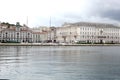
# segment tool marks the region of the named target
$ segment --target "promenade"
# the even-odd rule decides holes
[[[60,44],[56,43],[0,43],[0,46],[120,46],[120,44],[71,44],[59,43]]]

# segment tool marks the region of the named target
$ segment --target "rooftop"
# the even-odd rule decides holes
[[[101,27],[114,28],[120,28],[120,27],[117,26],[112,24],[102,23],[97,23],[85,22],[78,22],[74,23],[66,23],[62,26],[69,26],[67,27],[74,26],[78,26],[76,27],[80,26],[84,26],[89,27],[87,26],[96,27]]]

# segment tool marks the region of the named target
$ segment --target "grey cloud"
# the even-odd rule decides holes
[[[102,17],[106,17],[112,19],[120,21],[120,10],[109,10],[101,14]]]
[[[118,0],[103,0],[105,1],[101,0],[85,0],[89,2],[89,7],[80,7],[80,9],[78,5],[78,9],[77,7],[73,7],[73,9],[66,11],[64,11],[58,14],[56,14],[50,17],[52,18],[51,23],[52,26],[60,26],[65,22],[75,22],[84,21],[88,22],[86,21],[91,22],[102,22],[113,23],[111,22],[116,23],[116,22],[119,23],[120,21],[120,1]],[[49,27],[49,18],[47,19],[41,19],[45,22],[41,22],[41,24],[43,23],[47,23]],[[83,12],[79,10],[83,9]],[[74,10],[74,8],[77,8],[77,9]],[[75,6],[74,4],[73,6]]]
[[[86,21],[84,20],[89,21],[94,19],[92,19],[90,19],[94,17],[95,18],[96,16],[96,20],[94,18],[95,21],[99,21],[98,19],[102,20],[100,19],[106,20],[106,19],[110,21],[111,22],[112,21],[119,22],[120,20],[120,1],[118,0],[104,0],[106,1],[99,0],[95,0],[93,3],[93,0],[90,1],[92,1],[91,4],[92,5],[93,5],[88,15],[85,11],[83,14],[76,13],[72,12],[74,13],[67,13],[62,16],[65,16],[63,17],[72,21]]]

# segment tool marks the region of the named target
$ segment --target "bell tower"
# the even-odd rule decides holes
[[[18,22],[16,22],[16,36],[17,42],[20,42],[20,23]]]
[[[17,32],[20,31],[20,23],[18,22],[16,22],[16,30]]]

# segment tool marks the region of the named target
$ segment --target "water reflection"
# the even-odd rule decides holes
[[[64,46],[32,46],[34,47],[28,46],[1,46],[0,49],[0,78],[8,79],[13,80],[118,80],[120,79],[119,74],[120,76],[120,53],[119,55],[120,47],[118,46],[104,46],[106,47],[100,46],[94,46],[96,47],[88,46]]]

